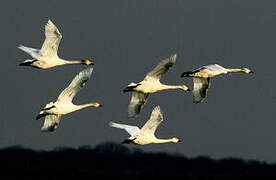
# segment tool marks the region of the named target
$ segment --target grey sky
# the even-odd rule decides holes
[[[188,156],[207,155],[215,158],[231,156],[271,161],[276,161],[276,124],[274,108],[276,104],[275,87],[275,74],[276,1],[238,0],[201,0],[166,0],[123,0],[111,1],[104,0],[88,1],[34,1],[1,1],[0,11],[1,29],[1,41],[0,46],[2,62],[0,74],[2,82],[1,94],[0,148],[17,144],[37,149],[51,149],[57,146],[65,146],[76,147],[82,145],[94,145],[106,141],[119,142],[127,137],[127,133],[107,126],[110,121],[142,126],[149,117],[154,106],[160,105],[164,112],[165,120],[158,129],[157,136],[164,138],[176,136],[182,138],[184,142],[177,144],[150,145],[141,147],[144,151],[173,152],[184,154]],[[36,121],[35,116],[46,103],[53,101],[79,71],[85,67],[78,65],[70,65],[47,70],[32,69],[18,66],[18,63],[30,57],[16,48],[18,44],[39,48],[44,40],[44,25],[49,18],[56,24],[63,35],[58,54],[63,58],[71,60],[95,58],[95,66],[91,79],[75,98],[74,103],[79,104],[96,100],[103,104],[104,108],[87,108],[63,117],[60,127],[53,133],[40,133],[43,121]],[[191,87],[193,79],[181,79],[180,74],[207,64],[216,63],[226,67],[251,67],[255,73],[253,75],[235,74],[214,78],[206,101],[201,104],[193,104],[191,94],[179,91],[165,91],[153,94],[137,120],[127,120],[127,107],[131,94],[122,92],[123,88],[132,81],[139,82],[159,61],[175,52],[178,56],[176,63],[169,73],[161,81],[168,84],[185,84]]]

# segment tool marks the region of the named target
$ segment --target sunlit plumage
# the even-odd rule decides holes
[[[217,76],[221,74],[226,74],[234,72],[252,73],[253,72],[251,69],[247,68],[234,68],[236,69],[229,68],[225,68],[217,64],[213,64],[211,65],[207,65],[193,71],[187,72],[183,72],[181,75],[181,77],[193,77],[194,88],[193,89],[193,102],[195,103],[199,103],[203,102],[207,94],[207,92],[210,86],[210,78]]]
[[[45,117],[44,125],[43,126],[41,130],[44,131],[54,131],[58,126],[60,122],[61,116],[81,109],[87,107],[98,107],[102,106],[101,104],[97,102],[93,102],[86,104],[80,105],[76,105],[72,103],[72,101],[75,96],[79,91],[80,89],[84,87],[86,82],[90,77],[92,73],[93,69],[92,67],[88,67],[77,74],[70,84],[67,88],[63,90],[55,102],[51,102],[49,103],[41,110],[36,119],[40,119],[41,117]]]
[[[168,89],[178,89],[186,91],[190,90],[187,86],[183,85],[167,85],[163,84],[160,82],[160,78],[169,71],[169,70],[174,64],[176,60],[176,54],[173,55],[161,61],[152,71],[148,73],[142,81],[138,83],[130,83],[124,90],[124,92],[131,91],[132,91],[132,95],[128,108],[128,117],[132,118],[137,116],[147,101],[149,94]]]
[[[178,138],[162,139],[156,138],[155,133],[156,130],[160,124],[164,119],[160,106],[156,106],[153,110],[151,114],[150,118],[146,123],[141,129],[139,127],[122,124],[111,122],[108,124],[112,127],[123,129],[129,133],[131,136],[122,143],[133,143],[139,145],[154,144],[171,142],[176,143],[182,141]]]
[[[47,69],[62,65],[69,64],[83,64],[88,65],[93,64],[93,61],[89,60],[68,61],[68,60],[61,59],[58,55],[58,49],[60,42],[62,38],[62,35],[58,29],[53,23],[50,19],[45,26],[45,40],[41,48],[42,49],[37,49],[28,47],[21,45],[18,46],[19,49],[25,52],[30,55],[33,59],[28,59],[18,65],[23,66],[29,66],[41,69]]]

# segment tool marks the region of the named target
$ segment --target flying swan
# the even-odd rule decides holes
[[[30,55],[33,59],[28,59],[18,65],[23,66],[30,66],[36,68],[43,69],[47,69],[67,64],[82,64],[89,65],[94,64],[93,61],[89,60],[80,60],[70,61],[59,58],[58,53],[58,49],[62,36],[58,29],[53,23],[50,19],[48,22],[45,26],[45,40],[41,48],[42,49],[37,49],[28,47],[21,45],[18,46],[19,49],[25,52]]]
[[[131,82],[124,90],[124,92],[132,91],[132,95],[128,108],[128,116],[129,118],[133,118],[137,116],[138,115],[145,104],[147,100],[150,93],[154,93],[162,90],[171,89],[179,89],[185,91],[189,91],[188,87],[184,85],[167,85],[163,84],[160,82],[160,78],[169,71],[169,70],[174,64],[176,60],[176,54],[173,55],[163,60],[150,72],[149,72],[141,82],[137,83]]]
[[[140,130],[138,126],[133,126],[122,124],[111,122],[108,124],[112,127],[123,129],[129,133],[130,137],[122,142],[123,143],[131,143],[139,145],[153,144],[162,143],[166,143],[170,142],[174,143],[181,142],[181,140],[180,139],[175,137],[170,139],[162,139],[156,138],[155,133],[155,132],[157,128],[163,120],[163,115],[160,106],[156,106],[153,110],[151,114],[150,118],[142,128]]]
[[[97,102],[93,102],[86,104],[80,105],[76,105],[72,103],[72,100],[79,90],[84,87],[87,81],[91,76],[93,69],[92,67],[88,67],[77,74],[68,87],[61,92],[59,96],[55,102],[51,102],[44,107],[37,116],[36,118],[37,120],[45,116],[45,120],[43,125],[44,126],[40,129],[45,132],[54,131],[58,126],[60,122],[61,116],[87,107],[99,107],[103,106],[101,104]]]
[[[183,72],[181,75],[181,77],[193,77],[193,81],[194,85],[193,90],[193,102],[196,103],[202,103],[205,98],[207,94],[208,89],[210,86],[210,78],[217,76],[221,74],[226,74],[234,72],[242,72],[248,74],[253,72],[251,69],[247,68],[233,68],[235,69],[229,68],[225,68],[217,64],[213,64],[211,65],[207,65],[193,71],[189,72]]]

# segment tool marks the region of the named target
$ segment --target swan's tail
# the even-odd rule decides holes
[[[121,144],[128,144],[132,143],[133,140],[129,139],[125,139],[122,143],[121,141]]]
[[[36,116],[36,120],[40,120],[39,119],[44,117],[48,114],[39,114]]]
[[[28,47],[21,45],[19,45],[18,48],[31,56],[36,59],[37,59],[40,54],[40,49],[37,49]]]
[[[36,116],[36,120],[40,120],[39,119],[44,117],[48,115],[48,113],[47,113],[42,110],[43,111],[39,111],[41,112]]]
[[[23,62],[18,65],[21,66],[31,66],[32,63],[38,60],[33,59],[31,60],[32,59],[28,59]]]
[[[183,72],[181,75],[181,77],[194,77],[194,72]]]

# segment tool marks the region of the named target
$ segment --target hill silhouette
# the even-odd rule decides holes
[[[193,179],[205,176],[213,177],[228,176],[272,176],[276,175],[276,165],[253,160],[246,160],[235,158],[227,158],[216,160],[206,157],[187,158],[186,156],[163,153],[155,153],[143,152],[137,149],[131,149],[119,144],[107,142],[98,145],[92,149],[90,146],[82,146],[78,148],[56,148],[50,151],[37,151],[19,146],[14,146],[6,148],[0,150],[0,175],[1,179],[18,178],[27,178],[52,179],[69,177],[76,178],[100,176],[103,177],[134,177],[138,178],[144,176],[148,177],[153,176],[180,176]]]

